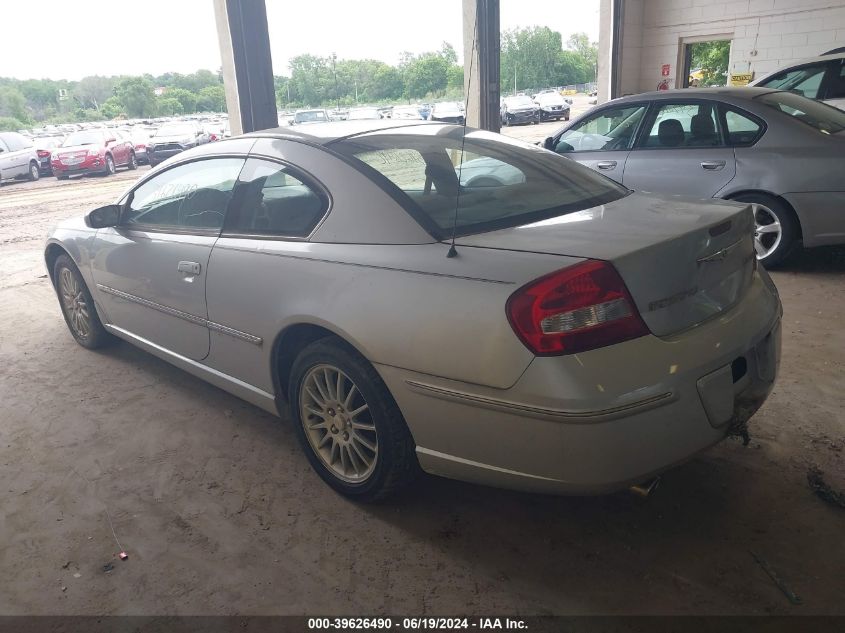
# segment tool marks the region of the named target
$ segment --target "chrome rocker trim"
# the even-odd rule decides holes
[[[126,292],[97,283],[97,288],[103,292],[117,297],[184,320],[256,345],[261,346],[263,342],[262,338],[198,316],[178,310]]]

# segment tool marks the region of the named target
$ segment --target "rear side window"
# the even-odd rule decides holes
[[[13,132],[5,134],[3,138],[9,151],[17,151],[32,147],[31,141],[22,135]]]
[[[129,228],[189,231],[195,229],[199,231],[219,230],[222,226],[238,176],[244,164],[244,159],[228,158],[220,158],[194,161],[171,168],[146,181],[132,192],[122,215],[122,225]]]
[[[439,240],[451,235],[453,223],[457,225],[456,234],[464,235],[526,224],[607,203],[627,195],[629,190],[575,162],[534,146],[483,131],[471,131],[463,141],[463,128],[433,127],[408,132],[388,131],[371,133],[335,142],[332,148],[355,160],[363,171],[384,187],[394,187],[402,193],[397,198],[406,202],[405,209]]]
[[[826,63],[786,70],[776,75],[758,86],[790,91],[811,99],[817,99],[827,67]]]
[[[834,68],[830,79],[828,83],[825,99],[845,99],[845,60],[842,60],[838,67]]]
[[[306,237],[312,232],[328,210],[328,197],[315,185],[306,183],[304,176],[279,163],[253,158],[248,160],[237,184],[235,202],[225,224],[225,232],[230,233],[287,237]]]
[[[754,120],[749,116],[728,108],[725,113],[726,133],[728,140],[728,144],[732,146],[748,146],[753,144],[761,137],[763,130],[763,125]]]

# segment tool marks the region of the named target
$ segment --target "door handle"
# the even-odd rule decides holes
[[[596,165],[598,169],[603,170],[611,170],[615,168],[617,164],[617,161],[599,161]]]
[[[177,266],[177,270],[182,273],[188,276],[195,276],[200,274],[201,269],[201,265],[196,262],[184,261],[180,261]]]
[[[700,163],[701,167],[706,170],[720,170],[725,167],[727,161],[721,160],[715,161],[704,161]]]

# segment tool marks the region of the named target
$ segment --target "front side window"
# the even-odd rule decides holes
[[[811,99],[819,99],[819,91],[828,65],[823,63],[811,66],[806,66],[781,72],[765,82],[757,84],[762,87],[790,91]]]
[[[473,131],[465,136],[459,127],[444,134],[440,128],[409,131],[387,130],[336,141],[331,147],[358,162],[362,170],[376,181],[387,179],[383,185],[398,189],[409,213],[439,240],[451,235],[453,223],[457,225],[456,234],[464,235],[517,226],[604,204],[627,195],[628,190],[585,167],[532,145],[483,131]]]
[[[237,185],[237,203],[227,218],[225,230],[232,233],[289,237],[307,237],[326,213],[329,200],[317,188],[305,183],[301,175],[292,173],[289,167],[273,162],[259,159],[248,159]]]
[[[122,215],[121,224],[127,228],[186,229],[217,230],[221,228],[239,174],[245,161],[238,158],[220,158],[216,159],[201,160],[171,168],[146,181],[131,193]]]
[[[689,104],[661,103],[657,111],[653,122],[649,130],[640,143],[640,147],[657,148],[713,147],[723,145],[716,123],[717,109],[713,103],[695,103]]]
[[[628,107],[610,108],[572,127],[562,134],[555,144],[554,150],[558,153],[596,151],[628,150],[636,130],[646,110],[645,105],[634,105]]]
[[[845,112],[820,102],[811,100],[792,93],[782,92],[771,92],[755,98],[762,103],[812,127],[824,134],[835,134],[845,130]]]

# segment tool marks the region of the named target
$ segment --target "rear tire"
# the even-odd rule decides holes
[[[731,198],[736,201],[750,203],[754,212],[755,222],[755,248],[759,262],[766,268],[774,268],[782,264],[789,256],[795,248],[799,233],[797,223],[790,209],[781,201],[773,196],[755,193],[750,193]]]
[[[115,164],[113,159],[110,154],[105,156],[105,167],[104,176],[110,176],[114,174],[116,170]]]
[[[77,267],[71,258],[65,253],[56,258],[53,269],[53,281],[63,315],[71,333],[79,344],[89,349],[96,349],[112,343],[115,339],[103,326],[97,313],[94,301]]]
[[[40,176],[40,169],[37,163],[31,161],[29,168],[29,172],[28,179],[33,182],[39,180]]]
[[[129,162],[127,166],[129,170],[136,170],[138,166],[136,156],[134,152],[131,152],[130,155]]]
[[[293,362],[288,391],[292,416],[297,436],[312,466],[324,481],[341,494],[362,502],[379,502],[397,494],[411,483],[419,471],[413,440],[397,404],[379,375],[369,362],[341,339],[332,336],[317,341],[306,347]]]

